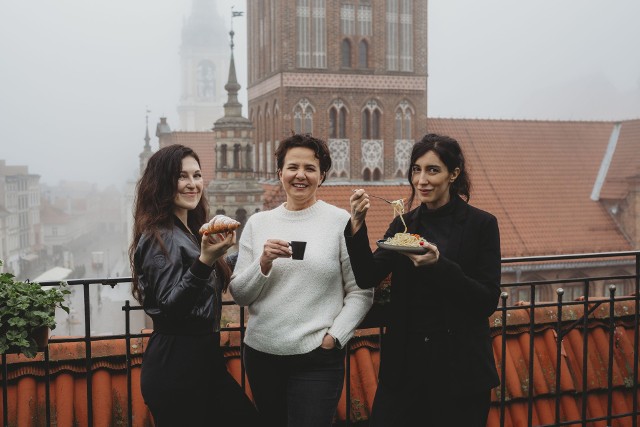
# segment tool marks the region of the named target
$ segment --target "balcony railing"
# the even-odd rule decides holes
[[[493,392],[492,406],[488,426],[524,425],[529,426],[638,426],[640,415],[638,407],[638,366],[640,295],[640,251],[503,259],[503,290],[498,308],[490,319],[493,335],[494,352],[501,383]],[[125,319],[125,333],[106,336],[91,336],[90,294],[100,286],[111,286],[132,281],[126,278],[118,278],[69,280],[67,284],[83,288],[85,337],[71,338],[51,338],[49,347],[45,348],[41,363],[44,374],[44,425],[52,425],[51,372],[50,345],[58,343],[84,342],[84,369],[86,373],[86,425],[91,426],[98,424],[94,416],[92,378],[95,372],[92,344],[105,340],[123,339],[126,343],[126,425],[133,426],[133,411],[132,396],[140,391],[132,385],[132,358],[132,341],[148,337],[149,333],[132,333],[131,328],[131,314],[141,308],[126,301],[122,308]],[[567,278],[520,281],[521,274],[512,275],[513,271],[564,271],[576,266],[596,274],[571,275]],[[9,427],[10,371],[7,355],[2,354],[2,402],[3,426]],[[351,398],[345,398],[343,425],[367,425],[354,417]],[[241,353],[245,327],[245,310],[239,307],[239,326],[222,329],[239,335]],[[351,397],[351,345],[347,348],[345,389],[346,397]],[[564,288],[578,286],[582,290],[580,298],[565,301]],[[378,335],[384,334],[384,322],[369,316],[361,326],[380,328]],[[518,289],[526,289],[529,301],[511,301],[509,295],[522,295]],[[629,409],[625,411],[615,410],[616,399],[623,399]],[[542,293],[548,295],[555,294],[555,301],[542,301],[537,296]],[[240,383],[246,388],[244,370],[241,364]],[[626,285],[627,295],[619,295],[619,284]],[[606,295],[593,295],[594,288],[606,290]],[[627,272],[620,274],[598,274],[605,271]],[[58,283],[42,282],[43,286],[56,286]],[[504,281],[505,276],[519,278],[513,281]],[[18,393],[12,393],[12,399],[18,399]],[[543,403],[547,413],[538,407]],[[600,405],[597,412],[592,405]],[[590,336],[597,331],[599,337]],[[633,342],[625,347],[624,342]]]

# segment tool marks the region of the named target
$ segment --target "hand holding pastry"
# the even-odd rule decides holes
[[[209,222],[204,224],[199,230],[200,234],[205,236],[211,234],[225,233],[237,230],[240,227],[241,223],[229,217],[224,215],[218,214],[213,217]]]

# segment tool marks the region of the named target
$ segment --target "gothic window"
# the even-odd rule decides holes
[[[401,0],[402,8],[400,14],[400,71],[413,71],[413,34],[412,21],[413,17],[412,4],[412,0]]]
[[[367,68],[368,66],[368,45],[366,41],[365,40],[361,40],[359,44],[358,51],[358,67],[361,68]]]
[[[371,124],[370,126],[371,118],[371,112],[368,110],[363,110],[362,117],[362,129],[361,133],[362,135],[362,139],[371,139]]]
[[[355,15],[354,6],[351,4],[343,4],[340,11],[341,23],[341,28],[342,34],[347,35],[353,35],[355,32]]]
[[[326,16],[326,0],[296,0],[297,36],[297,65],[301,68],[326,68],[326,30],[325,26]]]
[[[346,138],[346,121],[347,113],[346,108],[341,100],[334,100],[329,111],[329,138],[334,139],[342,139]]]
[[[380,112],[378,109],[374,109],[372,113],[371,128],[371,135],[372,139],[380,139]]]
[[[303,97],[299,102],[294,109],[294,129],[295,133],[307,133],[311,134],[313,130],[313,108],[307,99]]]
[[[387,0],[386,26],[387,32],[387,69],[395,71],[413,71],[413,31],[412,0]]]
[[[369,100],[362,112],[362,139],[380,139],[381,131],[380,132],[381,112],[375,100]]]
[[[414,114],[413,110],[407,101],[403,100],[399,105],[396,110],[395,119],[395,140],[408,140],[412,139],[412,119]]]
[[[364,36],[368,36],[372,35],[372,12],[371,5],[365,5],[367,4],[358,6],[358,31],[359,35]]]
[[[351,44],[349,40],[350,39],[343,39],[341,47],[341,64],[343,68],[350,68],[351,66]]]
[[[371,181],[371,172],[368,168],[364,168],[366,169],[363,172],[363,180],[366,181]]]
[[[380,139],[381,131],[380,133],[381,112],[375,100],[369,100],[366,105],[362,112],[362,139]]]

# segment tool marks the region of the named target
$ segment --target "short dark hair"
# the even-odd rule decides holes
[[[411,185],[411,195],[407,204],[411,206],[415,198],[415,188],[412,183],[412,168],[416,161],[428,152],[433,151],[445,165],[450,173],[458,167],[460,171],[458,176],[450,186],[449,191],[451,196],[461,196],[468,202],[470,198],[471,184],[463,153],[458,141],[448,136],[431,133],[424,136],[419,142],[415,143],[412,149],[408,173],[408,180]]]
[[[319,160],[320,170],[322,177],[321,184],[326,180],[327,174],[332,165],[329,149],[325,141],[314,137],[309,134],[294,134],[281,141],[275,152],[276,161],[278,170],[281,171],[284,165],[284,160],[287,153],[291,148],[300,147],[308,148],[314,151],[315,157]]]

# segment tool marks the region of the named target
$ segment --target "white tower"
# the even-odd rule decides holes
[[[223,106],[226,96],[224,89],[225,79],[229,64],[227,52],[227,31],[222,24],[224,20],[216,12],[215,0],[193,0],[191,14],[184,24],[182,32],[182,43],[180,48],[182,80],[181,98],[178,110],[182,130],[194,131],[211,130],[214,122],[224,114]]]

